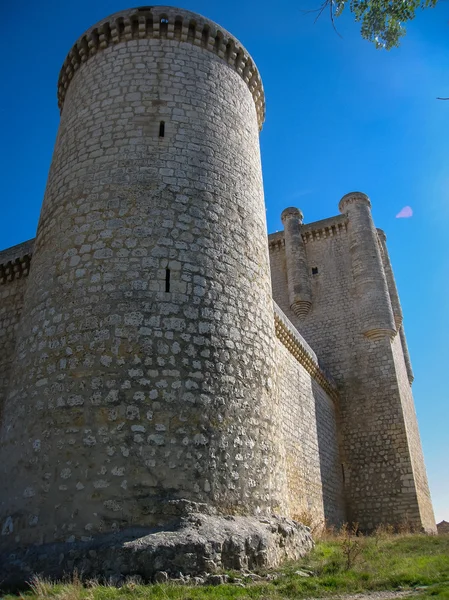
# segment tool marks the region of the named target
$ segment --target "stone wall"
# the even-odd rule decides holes
[[[344,380],[344,375],[352,369],[354,352],[347,342],[354,337],[357,326],[355,322],[355,307],[352,294],[350,264],[346,236],[346,222],[345,217],[339,216],[316,223],[303,225],[301,231],[306,242],[307,260],[313,300],[310,314],[303,320],[298,319],[289,306],[284,240],[283,231],[269,236],[270,260],[272,278],[273,298],[312,348],[323,364],[330,369],[332,376],[339,386]],[[312,267],[318,269],[317,274],[312,274]]]
[[[397,336],[392,344],[394,361],[399,388],[411,459],[413,472],[413,479],[409,486],[412,484],[416,490],[417,497],[421,520],[425,529],[429,530],[433,530],[435,526],[435,519],[433,509],[427,478],[415,409],[412,391],[409,381],[409,375],[405,358],[400,336]]]
[[[437,530],[439,535],[449,535],[449,522],[447,522],[444,520],[437,524]]]
[[[133,29],[134,17],[121,13],[107,23],[124,23],[123,40],[98,46],[73,74],[64,91],[62,115],[39,225],[28,284],[1,438],[1,523],[8,525],[0,542],[10,547],[38,542],[89,540],[96,534],[136,525],[149,526],[165,524],[171,520],[169,499],[182,499],[209,504],[225,512],[256,514],[284,508],[285,475],[280,468],[279,411],[274,410],[275,339],[259,146],[260,102],[256,97],[258,73],[235,39],[228,58],[218,33],[218,44],[203,46],[203,37],[182,40],[154,28],[176,20],[177,9],[152,16],[151,33],[148,14],[143,14],[146,30]],[[98,42],[98,26],[89,38]]]
[[[317,381],[281,340],[278,340],[276,347],[277,373],[277,386],[282,414],[282,432],[284,440],[285,464],[288,487],[288,511],[290,516],[300,521],[305,520],[316,526],[325,522],[329,525],[340,525],[345,519],[342,483],[342,475],[337,436],[336,396],[325,391]],[[305,342],[291,324],[287,324],[298,346],[302,346],[310,357],[316,360]]]
[[[273,292],[274,299],[310,345],[336,381],[339,392],[340,439],[347,517],[366,529],[371,529],[380,523],[396,524],[407,521],[431,532],[435,529],[413,404],[412,395],[404,360],[399,333],[391,341],[389,335],[392,324],[391,307],[383,309],[381,303],[386,301],[385,286],[372,297],[377,308],[371,310],[366,300],[369,290],[362,293],[354,278],[355,264],[359,276],[363,267],[363,256],[354,263],[354,254],[365,249],[351,245],[349,233],[351,215],[342,215],[300,227],[305,245],[312,293],[310,312],[299,319],[290,308],[285,250],[282,232],[269,236]],[[380,315],[380,324],[376,327],[376,314]],[[371,336],[373,331],[378,338],[367,337],[366,329]],[[378,275],[382,276],[382,268],[378,267]]]
[[[11,367],[14,356],[17,330],[22,311],[23,301],[33,244],[33,240],[29,241],[0,252],[0,423],[2,418],[3,406],[8,385]]]
[[[61,121],[35,242],[0,254],[0,320],[2,425],[0,435],[0,528],[0,545],[7,553],[31,544],[92,542],[99,536],[140,526],[146,528],[171,526],[185,507],[201,506],[222,514],[287,514],[337,524],[347,517],[366,529],[407,520],[432,532],[435,528],[410,387],[413,377],[402,325],[402,314],[384,238],[373,226],[369,199],[359,192],[346,195],[339,204],[342,215],[304,226],[300,210],[289,208],[282,214],[286,232],[270,236],[273,295],[271,290],[258,134],[264,120],[265,104],[259,73],[247,51],[229,33],[199,15],[169,7],[143,7],[114,14],[88,30],[75,44],[62,67],[58,88]]]

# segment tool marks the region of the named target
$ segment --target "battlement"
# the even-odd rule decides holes
[[[119,12],[101,21],[86,31],[74,45],[68,54],[61,70],[58,83],[58,106],[62,112],[67,89],[75,73],[83,63],[100,51],[124,41],[147,39],[164,39],[190,43],[215,54],[229,64],[242,78],[248,86],[255,103],[260,130],[265,119],[265,99],[260,75],[250,55],[235,37],[212,21],[192,12],[168,6],[147,6]]]
[[[29,273],[30,263],[34,245],[34,238],[32,239],[4,250],[0,252],[0,285],[5,284],[15,279],[27,276]]]
[[[308,242],[338,235],[346,231],[347,227],[347,219],[345,215],[338,215],[336,216],[313,222],[306,224],[301,224],[301,235],[304,242]],[[284,247],[285,243],[284,230],[268,235],[268,242],[270,249],[274,249]]]

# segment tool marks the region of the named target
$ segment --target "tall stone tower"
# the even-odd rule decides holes
[[[402,310],[383,231],[375,228],[369,199],[364,193],[355,192],[344,195],[339,204],[340,215],[304,225],[300,210],[290,207],[281,213],[285,231],[269,236],[274,299],[318,355],[336,382],[339,394],[338,403],[339,458],[343,480],[346,520],[357,523],[363,530],[371,531],[381,524],[399,525],[404,524],[435,534],[435,522],[416,417],[411,386],[413,377],[402,320]]]
[[[276,413],[273,409],[274,351],[275,339],[258,134],[264,118],[264,97],[258,71],[242,45],[228,33],[199,15],[169,7],[146,7],[117,13],[95,25],[76,42],[63,65],[59,82],[60,124],[39,225],[16,344],[16,354],[3,411],[1,439],[2,500],[0,518],[5,534],[0,541],[8,550],[26,544],[88,540],[97,534],[135,526],[158,526],[170,520],[170,499],[200,502],[228,512],[255,513],[279,509],[285,496],[282,470],[276,468],[280,454]]]
[[[258,71],[245,49],[229,33],[199,15],[171,7],[143,7],[114,14],[87,31],[75,44],[62,67],[58,89],[61,120],[36,238],[0,253],[0,586],[27,581],[34,571],[55,578],[75,568],[87,577],[136,574],[152,581],[158,570],[196,575],[220,568],[275,566],[284,558],[296,559],[313,546],[310,530],[300,523],[337,525],[349,520],[370,531],[383,522],[398,526],[404,522],[433,534],[436,530],[411,390],[413,376],[403,328],[401,307],[383,232],[375,228],[367,195],[355,191],[340,200],[340,215],[305,225],[300,209],[288,208],[282,212],[283,230],[267,237],[258,135],[264,119],[264,96]]]

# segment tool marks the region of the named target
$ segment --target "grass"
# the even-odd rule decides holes
[[[416,534],[392,535],[381,533],[368,537],[357,537],[346,531],[341,535],[319,541],[313,551],[301,561],[286,565],[276,571],[277,578],[271,581],[260,581],[253,583],[247,580],[244,587],[230,583],[218,586],[192,586],[172,584],[137,585],[131,582],[119,588],[90,582],[84,585],[76,575],[70,583],[53,583],[37,578],[30,584],[30,589],[19,596],[10,595],[4,596],[4,600],[95,600],[275,600],[311,598],[385,590],[416,590],[415,599],[433,598],[449,599],[449,536],[428,536]],[[300,576],[294,572],[304,569],[314,574],[309,577]],[[240,573],[229,573],[231,578],[243,578]]]

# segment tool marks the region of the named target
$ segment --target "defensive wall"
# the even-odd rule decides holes
[[[340,466],[336,412],[337,408],[338,394],[335,382],[319,361],[315,353],[278,306],[274,302],[274,320],[276,336],[276,363],[278,367],[272,408],[279,411],[282,424],[282,450],[278,457],[281,470],[285,469],[288,492],[286,513],[298,519],[310,518],[315,525],[321,523],[340,524],[345,518],[342,476]],[[23,306],[23,295],[31,261],[34,239],[0,253],[0,272],[4,274],[0,282],[0,292],[2,296],[0,330],[2,338],[8,340],[3,346],[4,373],[3,389],[7,388],[8,368],[13,359],[17,326]],[[13,526],[12,519],[2,524],[5,530]],[[4,398],[2,396],[0,408],[1,419]],[[65,433],[72,433],[72,427],[68,427]],[[16,292],[17,288],[21,290],[20,296]]]
[[[259,75],[250,57],[237,40],[211,22],[189,12],[167,7],[146,7],[115,14],[90,29],[73,47],[61,71],[58,96],[62,113],[21,313],[2,411],[1,463],[5,482],[0,510],[6,534],[0,542],[8,545],[80,540],[135,525],[160,527],[169,521],[170,500],[184,499],[213,506],[220,511],[252,514],[299,511],[311,504],[321,520],[325,510],[319,469],[329,471],[338,450],[334,447],[328,459],[316,453],[322,437],[335,435],[334,410],[324,390],[313,395],[310,371],[300,372],[298,381],[306,381],[304,415],[313,420],[303,447],[285,454],[283,416],[295,401],[286,390],[278,393],[277,346],[268,257],[258,134],[264,117],[264,101]],[[300,492],[315,478],[313,499],[289,497],[285,461],[289,461],[289,483]],[[314,452],[310,471],[299,476],[299,461]],[[315,419],[320,415],[332,421],[318,432]],[[290,426],[290,446],[303,443]],[[327,486],[338,495],[338,478]],[[324,381],[321,370],[313,366],[312,374]]]
[[[35,240],[0,253],[0,341],[2,345],[0,467],[3,484],[0,499],[0,550],[9,554],[35,545],[93,543],[102,536],[141,527],[153,530],[172,527],[180,506],[201,506],[220,515],[270,516],[276,514],[332,524],[351,519],[368,531],[381,523],[399,524],[406,519],[414,526],[434,533],[435,527],[410,385],[413,378],[402,322],[401,308],[383,233],[374,227],[368,197],[355,191],[341,199],[339,216],[306,225],[298,208],[283,211],[284,231],[267,238],[259,143],[265,108],[262,84],[252,59],[237,40],[206,18],[171,7],[143,7],[114,14],[91,28],[75,43],[62,68],[58,88],[61,121]]]
[[[33,239],[0,252],[0,372],[0,406],[3,406],[15,348],[16,335],[23,307],[23,299],[27,277],[29,270],[33,245]],[[3,412],[0,407],[0,419]]]
[[[374,228],[368,199],[364,194],[354,193],[344,197],[340,203],[341,215],[305,225],[298,209],[286,209],[283,214],[284,231],[269,236],[273,297],[330,371],[338,386],[342,468],[348,518],[366,529],[371,529],[381,522],[397,522],[403,519],[434,533],[435,525],[419,436],[411,388],[413,377],[403,329],[401,308],[383,232]],[[289,261],[295,253],[302,256],[293,260],[296,270],[289,271]],[[295,236],[289,235],[289,228],[293,229]],[[304,308],[298,312],[298,305]]]

